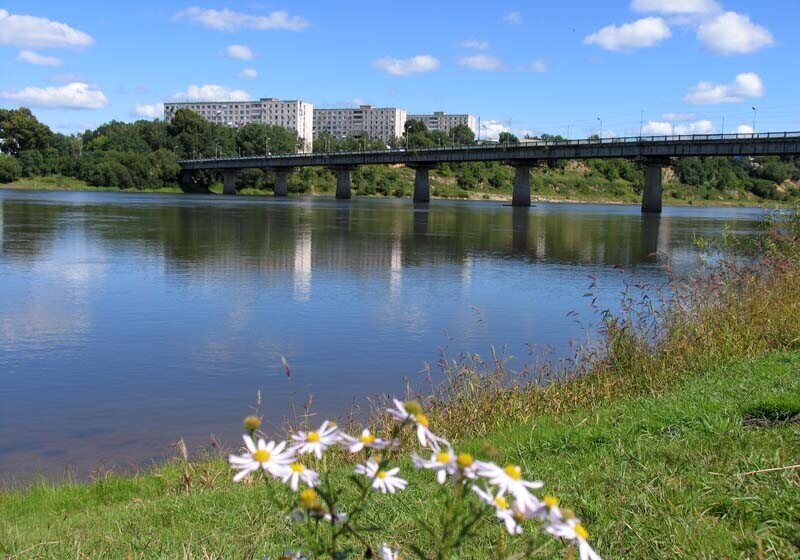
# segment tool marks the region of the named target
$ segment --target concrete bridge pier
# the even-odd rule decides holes
[[[413,203],[430,203],[431,194],[429,172],[433,165],[414,165],[412,166],[408,166],[415,170],[415,176],[413,196]]]
[[[515,170],[512,197],[512,206],[519,207],[529,207],[531,203],[530,171],[533,164],[529,162],[511,163]]]
[[[238,170],[225,170],[222,172],[223,178],[223,195],[234,195],[237,193],[236,186],[236,178],[238,174]]]
[[[273,190],[274,197],[284,197],[288,196],[288,176],[292,171],[292,169],[278,169],[274,170],[275,178]]]
[[[336,197],[338,199],[350,199],[352,195],[351,190],[351,171],[356,167],[348,166],[333,167],[337,174]]]
[[[645,182],[644,186],[641,210],[644,213],[662,213],[662,195],[663,167],[667,166],[671,163],[669,158],[644,158],[645,170]]]

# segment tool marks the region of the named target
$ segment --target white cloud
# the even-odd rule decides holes
[[[542,59],[538,59],[528,64],[519,66],[517,70],[524,71],[528,71],[538,73],[542,73],[547,71],[547,66],[546,62]]]
[[[79,82],[74,82],[60,87],[48,87],[44,88],[34,87],[28,87],[21,90],[5,90],[0,92],[0,98],[15,102],[25,106],[45,108],[82,109],[98,109],[104,107],[108,104],[108,100],[102,91],[94,88],[85,83]]]
[[[229,45],[226,49],[226,55],[230,58],[238,60],[251,60],[255,57],[252,51],[248,46],[235,44],[233,45]]]
[[[378,69],[396,76],[403,76],[418,73],[430,72],[436,70],[440,67],[440,63],[435,57],[426,54],[420,55],[405,59],[400,59],[388,57],[384,57],[379,59],[374,62],[374,66]]]
[[[185,92],[176,93],[172,97],[173,100],[197,101],[247,101],[252,99],[251,95],[245,91],[214,84],[207,84],[202,86],[194,85],[190,85]]]
[[[715,52],[723,55],[748,54],[775,43],[771,33],[764,27],[751,22],[749,16],[732,12],[725,12],[712,20],[702,24],[698,28],[697,37],[706,47]]]
[[[514,11],[506,14],[502,16],[501,21],[507,24],[512,25],[516,25],[522,23],[522,16],[520,12]]]
[[[631,5],[631,9],[638,12],[653,12],[668,15],[699,15],[713,13],[720,9],[719,4],[714,0],[632,0]]]
[[[491,140],[497,140],[501,132],[508,131],[508,127],[499,121],[493,120],[488,120],[481,123],[481,138]]]
[[[752,126],[745,124],[741,124],[737,127],[736,132],[738,134],[752,134],[754,131],[752,127]]]
[[[716,131],[712,122],[706,119],[677,125],[671,122],[659,121],[649,121],[643,126],[642,130],[643,134],[656,135],[656,136],[667,135],[713,134]]]
[[[458,60],[458,64],[461,66],[477,70],[486,71],[500,71],[504,69],[504,63],[498,58],[485,54],[478,54],[467,57],[463,57]]]
[[[17,56],[17,60],[31,64],[52,67],[58,67],[63,66],[63,61],[60,59],[55,57],[45,56],[30,50],[21,50]]]
[[[485,41],[475,40],[468,40],[460,42],[461,47],[470,49],[479,50],[485,50],[489,48],[489,43]]]
[[[749,98],[763,97],[764,89],[760,76],[754,73],[742,73],[737,75],[735,81],[729,84],[715,84],[705,81],[700,82],[689,90],[684,99],[688,103],[699,104],[737,103]]]
[[[255,69],[251,68],[244,68],[237,76],[242,79],[246,79],[250,80],[258,78],[258,73]]]
[[[672,112],[670,113],[666,113],[662,115],[662,119],[669,121],[679,122],[692,120],[696,119],[696,113],[680,113]]]
[[[635,48],[652,47],[671,36],[671,31],[662,18],[654,17],[649,17],[618,26],[611,24],[588,36],[584,40],[584,44],[595,44],[607,50],[614,51],[627,51]]]
[[[10,14],[7,10],[0,10],[0,44],[11,45],[22,47],[83,47],[92,45],[94,41],[89,35],[73,28],[66,24],[35,16]]]
[[[136,116],[153,119],[163,117],[164,113],[164,104],[159,102],[158,103],[148,104],[136,104],[133,113]]]
[[[232,32],[240,29],[301,31],[309,27],[311,22],[300,16],[290,16],[286,11],[274,11],[266,15],[255,15],[236,12],[226,9],[221,10],[205,9],[195,6],[181,11],[174,18],[178,20],[185,20],[200,24],[209,29]]]

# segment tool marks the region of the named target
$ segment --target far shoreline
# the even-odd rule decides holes
[[[147,188],[143,189],[111,187],[96,187],[71,179],[64,179],[66,184],[57,184],[54,177],[43,178],[24,179],[0,185],[0,190],[9,191],[79,192],[135,194],[187,194],[178,187]],[[702,200],[680,200],[665,197],[664,206],[689,207],[728,207],[761,209],[790,207],[790,204],[774,201]],[[615,198],[537,196],[532,194],[532,203],[573,204],[640,205],[638,201]],[[474,201],[510,203],[512,194],[476,191],[468,197],[438,196],[433,191],[431,200],[449,200],[469,202]],[[235,196],[272,198],[273,194],[269,190],[244,189]],[[289,198],[306,197],[333,197],[333,192],[307,192],[303,193],[290,193]],[[370,195],[353,194],[353,198],[386,199],[410,199],[410,196]],[[191,193],[212,196],[224,196],[219,192],[215,192],[212,185],[212,193]]]

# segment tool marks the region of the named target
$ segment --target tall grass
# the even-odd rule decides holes
[[[644,285],[626,288],[620,311],[597,310],[601,319],[600,348],[579,349],[574,358],[558,364],[544,362],[519,374],[508,371],[500,358],[487,363],[440,361],[445,381],[428,392],[426,405],[434,422],[454,439],[476,436],[538,416],[565,412],[578,407],[599,405],[612,399],[658,393],[678,381],[743,359],[760,356],[768,352],[800,348],[800,210],[770,215],[756,241],[745,245],[727,236],[720,245],[706,246],[707,264],[701,273],[688,280],[672,282],[664,299],[654,298]]]

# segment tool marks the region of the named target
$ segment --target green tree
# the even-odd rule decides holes
[[[450,130],[449,135],[455,145],[471,145],[475,143],[475,133],[467,125],[461,124],[454,127]]]
[[[0,153],[0,183],[10,183],[17,179],[22,173],[22,167],[18,161],[13,157],[9,155]]]
[[[499,143],[504,144],[514,144],[519,143],[518,137],[511,133],[506,131],[502,131],[504,132],[500,132],[498,139]]]
[[[29,109],[23,107],[15,110],[8,110],[0,109],[0,151],[16,157],[21,151],[33,150],[42,150],[50,146],[54,135],[47,126],[39,122]]]

